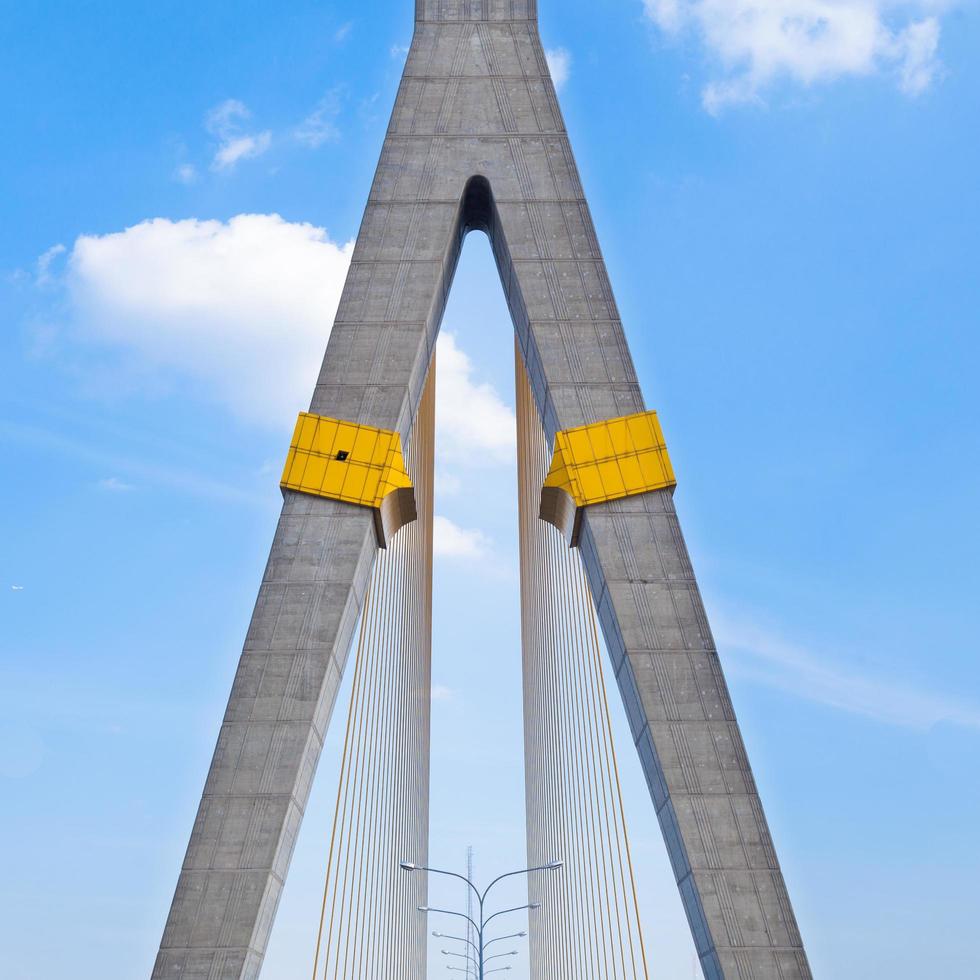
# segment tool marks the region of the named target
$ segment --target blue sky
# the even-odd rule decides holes
[[[542,34],[560,76],[563,106],[648,404],[660,412],[680,480],[676,498],[816,975],[843,980],[882,976],[909,980],[973,972],[980,784],[978,349],[980,222],[980,26],[974,6],[949,0],[541,0]],[[410,0],[263,3],[44,2],[0,5],[4,139],[0,141],[0,437],[5,492],[0,525],[0,823],[4,841],[0,934],[5,979],[125,980],[149,974],[279,507],[278,474],[296,411],[307,403],[411,34]],[[459,867],[471,842],[483,875],[523,860],[511,329],[484,239],[470,237],[445,323],[440,402],[433,762],[433,859]],[[635,758],[620,754],[654,977],[683,980],[693,974],[686,928]],[[335,734],[325,754],[263,976],[283,980],[309,969],[338,753]]]

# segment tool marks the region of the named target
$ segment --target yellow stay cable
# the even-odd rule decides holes
[[[608,750],[611,757],[618,807],[623,833],[623,841],[625,852],[637,933],[642,959],[643,978],[648,977],[648,965],[642,928],[640,920],[638,898],[628,832],[627,832],[618,762],[612,735],[607,690],[601,664],[597,617],[595,607],[588,592],[588,586],[584,568],[580,568],[579,584],[583,597],[583,604],[587,607],[588,619],[592,635],[592,647],[595,659],[607,739]]]
[[[372,658],[372,670],[371,683],[366,686],[367,706],[366,712],[361,713],[362,723],[358,733],[358,743],[354,767],[355,788],[351,803],[352,809],[351,832],[347,837],[344,860],[344,872],[342,886],[341,922],[338,931],[338,951],[333,973],[334,980],[338,980],[342,964],[345,979],[347,975],[347,964],[350,946],[350,928],[353,905],[352,897],[356,890],[357,861],[360,854],[363,826],[363,812],[365,777],[366,768],[362,762],[365,753],[366,729],[372,723],[380,690],[378,679],[380,668],[377,640],[378,633],[374,633],[370,647]],[[391,593],[390,556],[386,553],[378,557],[379,573],[379,583],[382,588],[381,620],[386,622]]]
[[[390,649],[397,641],[392,635],[389,621],[382,633],[382,645],[378,652],[379,670],[377,687],[374,693],[374,709],[369,731],[365,735],[368,751],[364,765],[366,792],[366,804],[362,797],[362,813],[359,831],[364,850],[360,859],[348,909],[348,930],[345,954],[344,977],[348,976],[348,965],[352,956],[355,963],[361,963],[365,951],[370,949],[373,936],[373,921],[367,910],[373,891],[370,886],[377,878],[377,853],[378,787],[379,771],[388,772],[388,721],[385,710],[385,693],[392,690]],[[394,584],[398,579],[398,551],[393,547],[389,558],[394,571],[390,578]],[[352,935],[356,937],[352,954],[350,950]],[[391,607],[397,608],[397,598],[393,596]],[[359,968],[355,967],[355,975],[359,975]]]
[[[546,655],[559,634],[553,605],[545,598],[553,594],[548,578],[547,543],[534,510],[536,485],[545,469],[543,438],[533,425],[536,421],[527,380],[519,355],[515,358],[520,421],[519,432],[521,459],[521,515],[522,581],[526,605],[522,618],[530,692],[527,723],[529,832],[543,826],[534,810],[543,811],[546,842],[530,841],[531,863],[545,862],[560,850],[567,863],[567,873],[550,887],[550,900],[542,911],[553,967],[571,977],[578,974],[578,965],[585,961],[584,948],[574,955],[574,940],[584,941],[583,929],[572,929],[570,921],[579,902],[571,900],[567,885],[570,880],[576,894],[581,863],[565,834],[570,828],[560,815],[570,810],[565,801],[568,789],[567,770],[561,761],[563,724],[554,660]],[[536,953],[540,955],[542,943],[532,940]],[[572,840],[578,839],[572,827]]]
[[[532,925],[532,977],[559,975],[565,980],[577,980],[584,965],[593,980],[648,980],[648,965],[639,914],[635,877],[626,823],[599,642],[597,617],[580,557],[572,553],[558,534],[537,521],[536,496],[549,462],[547,446],[525,372],[518,353],[517,368],[519,474],[525,702],[525,747],[527,775],[528,847],[530,862],[549,859],[559,848],[566,860],[566,874],[544,886],[562,907]]]
[[[419,916],[408,914],[405,899],[425,891],[421,876],[399,875],[396,859],[410,852],[415,860],[426,858],[428,823],[427,786],[431,674],[431,576],[434,371],[430,374],[407,453],[419,509],[419,519],[404,529],[376,559],[364,601],[355,664],[312,973],[313,980],[376,980],[396,974],[409,980],[423,980],[425,965],[425,927]],[[408,955],[408,970],[395,970],[394,955],[403,963]]]
[[[579,926],[583,936],[592,938],[592,953],[601,977],[610,976],[609,945],[607,941],[605,912],[608,907],[608,896],[602,896],[604,885],[608,891],[608,878],[603,854],[600,868],[594,858],[596,846],[601,844],[596,825],[594,791],[591,781],[592,760],[585,743],[582,721],[582,695],[572,665],[572,651],[568,641],[573,632],[568,601],[568,591],[561,577],[561,551],[565,546],[556,533],[549,533],[551,572],[553,579],[551,593],[556,599],[556,621],[558,629],[555,641],[555,654],[559,672],[558,677],[561,687],[557,700],[565,706],[567,733],[562,753],[563,761],[572,773],[577,806],[570,815],[575,820],[578,832],[576,862],[587,877],[587,909],[591,911],[592,930]]]
[[[361,619],[361,627],[359,635],[350,705],[346,727],[341,766],[341,777],[339,781],[328,855],[328,860],[321,913],[318,931],[312,976],[312,980],[316,980],[323,937],[333,864],[334,849],[337,838],[339,818],[344,788],[344,775],[347,771],[351,741],[351,734],[355,723],[357,696],[364,659],[365,637],[366,632],[365,625],[370,615],[372,596],[375,586],[373,573],[365,597]]]

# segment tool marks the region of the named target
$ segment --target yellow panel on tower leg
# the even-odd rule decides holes
[[[385,548],[388,541],[401,527],[417,519],[414,488],[406,470],[399,433],[308,413],[301,413],[297,421],[281,480],[281,488],[364,506],[373,509],[379,546]]]
[[[676,486],[676,480],[657,413],[650,411],[560,431],[556,435],[552,464],[543,485],[539,516],[562,531],[573,546],[577,544],[582,511],[587,506]]]

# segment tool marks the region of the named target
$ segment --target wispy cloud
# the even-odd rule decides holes
[[[24,591],[24,587],[20,585],[11,585],[11,590],[17,592]]]
[[[661,30],[672,37],[695,36],[708,51],[717,69],[702,91],[702,102],[712,114],[730,105],[759,101],[780,81],[806,86],[831,82],[844,77],[868,77],[881,74],[891,74],[900,90],[913,97],[927,90],[939,73],[938,50],[940,31],[939,13],[946,4],[931,0],[709,0],[644,0],[647,14]]]
[[[445,495],[449,496],[457,494],[461,491],[463,485],[461,479],[455,474],[446,472],[441,469],[437,469],[435,473],[435,491],[438,496]]]
[[[546,58],[555,88],[560,91],[567,82],[570,76],[572,61],[571,54],[564,48],[546,49]]]
[[[260,156],[270,148],[272,141],[271,131],[245,132],[245,125],[251,117],[251,113],[245,104],[238,100],[230,99],[223,102],[211,110],[206,117],[206,127],[209,133],[217,139],[218,143],[210,168],[216,172],[231,171],[240,161]]]
[[[446,686],[437,684],[433,684],[431,691],[431,698],[433,702],[445,702],[455,699],[456,693],[454,690]]]
[[[134,486],[119,479],[113,476],[100,480],[98,484],[99,488],[108,492],[115,493],[125,493],[133,490]]]
[[[195,183],[198,179],[198,173],[196,168],[193,164],[185,163],[177,166],[174,172],[174,179],[180,183],[188,185]]]
[[[353,26],[353,22],[348,21],[339,27],[334,34],[334,41],[337,43],[342,43],[350,36]]]
[[[337,141],[341,135],[337,122],[342,106],[342,89],[338,87],[327,92],[314,109],[293,132],[297,141],[306,146],[315,149],[327,142]]]
[[[267,131],[257,134],[230,138],[221,145],[216,153],[212,163],[212,169],[219,172],[232,169],[239,161],[260,156],[268,150],[271,144],[271,133]]]
[[[60,243],[46,250],[37,260],[35,281],[37,285],[43,286],[53,281],[52,267],[56,260],[67,251],[66,246]]]
[[[437,558],[479,560],[487,557],[491,550],[491,540],[482,530],[462,528],[444,516],[436,515],[434,519],[433,528],[434,535],[433,554]]]
[[[924,731],[942,723],[980,730],[980,705],[946,694],[930,691],[916,684],[848,665],[806,649],[769,630],[747,622],[715,616],[714,622],[718,645],[728,657],[727,666],[751,681],[781,690],[808,701],[888,724]]]
[[[43,450],[53,455],[78,459],[96,466],[128,474],[146,484],[164,487],[183,494],[229,503],[266,504],[268,497],[247,488],[241,483],[227,482],[198,471],[158,461],[149,462],[134,455],[112,452],[86,443],[75,434],[67,435],[40,427],[0,420],[0,441],[9,441],[31,446],[34,451]]]

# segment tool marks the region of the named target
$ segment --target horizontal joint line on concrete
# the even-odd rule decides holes
[[[618,388],[638,388],[638,381],[607,382],[603,381],[587,382],[550,382],[550,387],[576,387],[581,384],[598,385],[611,385]],[[531,318],[530,323],[533,329],[534,325],[541,323],[560,323],[575,324],[604,322],[611,322],[604,318],[599,320],[594,319],[590,316],[581,316],[583,317],[558,320],[551,318]],[[355,320],[336,320],[335,324],[375,326],[385,325],[389,326],[396,323],[402,323],[406,321],[390,320],[383,317],[377,318],[362,318]]]
[[[291,792],[256,794],[251,792],[231,792],[225,793],[207,792],[202,795],[207,799],[222,800],[252,800],[260,797],[264,799],[287,799],[296,802],[294,794]]]
[[[405,327],[415,327],[425,329],[428,325],[427,321],[421,320],[392,320],[385,323],[390,327],[400,326]],[[365,323],[367,321],[335,319],[334,326],[342,325],[355,327]]]
[[[411,258],[399,258],[395,259],[383,258],[375,259],[356,259],[351,262],[351,267],[369,267],[379,265],[390,266],[413,265],[427,265],[441,268],[445,263],[444,259],[440,258],[423,259]],[[420,321],[410,321],[413,322],[422,322]]]
[[[537,21],[536,17],[514,18],[503,19],[499,18],[445,17],[416,17],[414,23],[428,25],[464,25],[485,23],[490,24],[503,24],[527,26],[532,25],[537,31]]]
[[[445,206],[456,208],[460,203],[459,197],[453,198],[425,199],[420,201],[413,197],[383,197],[375,195],[371,198],[370,206],[375,207],[382,205],[389,206],[399,205],[408,207]],[[493,202],[497,205],[523,205],[536,204],[574,205],[580,206],[586,203],[584,198],[580,196],[565,198],[547,198],[543,197],[523,198],[505,198],[496,195]]]
[[[445,263],[442,258],[419,259],[415,258],[376,258],[374,259],[357,259],[351,262],[351,267],[394,266],[432,266],[441,269]],[[592,258],[586,258],[545,256],[521,258],[511,258],[511,265],[523,265],[549,263],[577,264],[593,267],[601,263],[601,256],[597,252]],[[604,322],[615,322],[606,317]]]
[[[470,140],[491,139],[502,142],[513,139],[529,139],[542,140],[560,137],[567,140],[567,133],[565,129],[550,131],[522,132],[502,132],[496,131],[484,133],[436,133],[432,132],[410,133],[389,132],[386,137],[386,142],[421,140]]]
[[[538,318],[532,321],[535,326],[545,326],[549,324],[560,324],[572,322],[581,323],[581,321],[576,321],[564,320],[553,318],[550,319]],[[605,318],[599,319],[590,319],[590,322],[597,325],[622,326],[622,320]]]
[[[718,798],[733,799],[747,799],[754,798],[759,795],[753,792],[717,791],[711,791],[692,793],[682,789],[672,791],[670,795],[672,800],[702,799],[714,799]],[[737,770],[721,769],[715,771],[726,772],[747,772],[748,770]],[[756,868],[746,867],[742,870],[768,870],[768,866],[764,868]],[[679,772],[679,767],[675,767],[672,771]],[[712,870],[706,867],[699,870]]]
[[[601,388],[625,393],[636,390],[639,382],[629,380],[619,381],[597,380],[593,381],[549,381],[549,391],[558,389]],[[618,504],[631,499],[627,497],[605,502],[611,504]],[[595,322],[586,318],[580,321],[562,321],[579,323],[586,322]],[[624,581],[612,579],[613,583]],[[532,321],[535,326],[539,321]]]
[[[204,792],[202,796],[202,801],[207,800],[217,801],[242,799],[255,800],[289,800],[298,808],[301,814],[305,812],[305,807],[292,792],[286,793],[226,793]]]
[[[238,874],[263,874],[276,881],[283,886],[286,880],[267,867],[227,868],[209,866],[207,867],[198,868],[192,867],[182,869],[187,873],[208,873],[227,874],[231,875]]]
[[[746,944],[736,946],[720,943],[716,943],[713,947],[713,952],[718,953],[727,951],[752,952],[768,953],[769,952],[800,952],[803,948],[802,943],[796,945],[782,946],[767,943],[765,946],[754,946]]]
[[[516,265],[542,264],[545,263],[557,263],[583,265],[591,267],[602,264],[601,256],[597,252],[593,257],[589,258],[563,257],[544,256],[540,257],[516,258],[511,255],[511,264]]]
[[[714,648],[680,648],[676,647],[662,648],[647,648],[630,648],[627,652],[627,656],[632,657],[648,655],[662,656],[667,655],[688,656],[693,654],[700,655],[715,654]],[[611,580],[613,584],[628,584],[628,580]],[[607,502],[619,504],[622,500]],[[645,511],[633,513],[650,513]],[[647,491],[652,494],[657,491]]]
[[[265,956],[261,950],[251,946],[243,946],[239,945],[229,946],[217,944],[199,945],[179,945],[169,946],[161,944],[160,951],[169,953],[182,951],[191,952],[213,951],[230,952],[241,952],[250,953],[260,957]]]
[[[584,323],[599,324],[621,324],[621,320],[597,319],[587,316],[579,318],[556,319],[552,318],[530,318],[529,322],[532,330],[538,326],[549,324],[557,324],[580,325]],[[336,320],[334,325],[355,326],[360,325],[369,326],[406,324],[415,325],[418,321],[391,320],[381,319],[363,319]],[[618,389],[633,388],[638,387],[638,380],[624,380],[615,382],[588,382],[592,384],[608,384]],[[551,381],[549,387],[576,387],[583,382],[565,382]],[[631,581],[625,579],[612,581]]]
[[[523,81],[534,80],[544,82],[547,76],[536,74],[500,74],[488,72],[484,73],[463,73],[451,75],[437,74],[418,74],[406,72],[402,78],[423,81],[457,81],[463,79],[492,79],[516,81]]]

